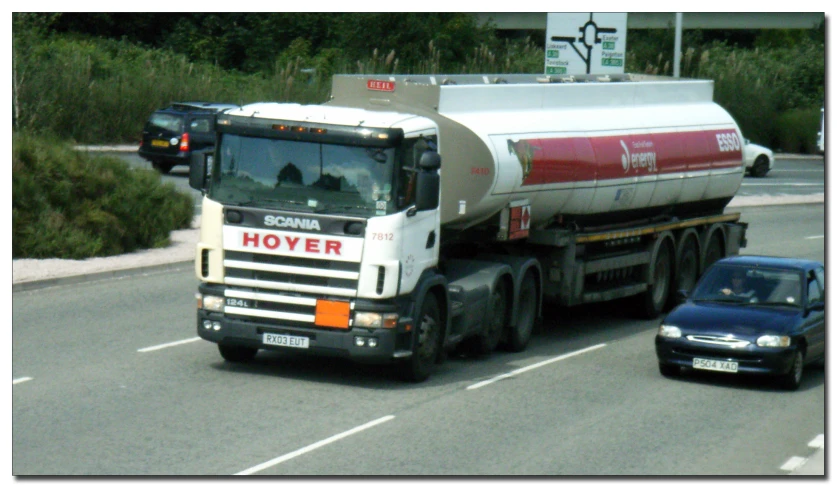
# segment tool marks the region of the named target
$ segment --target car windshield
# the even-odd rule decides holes
[[[733,303],[752,305],[767,305],[789,307],[800,307],[802,303],[801,289],[802,277],[801,273],[795,270],[775,269],[727,265],[715,265],[705,273],[691,295],[691,299],[695,301],[709,301]]]
[[[253,137],[225,133],[221,140],[210,189],[210,197],[223,203],[237,205],[252,205],[283,210],[332,213],[367,217],[390,214],[396,209],[392,185],[395,149],[366,147]]]

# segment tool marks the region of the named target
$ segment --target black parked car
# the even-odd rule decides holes
[[[736,256],[717,261],[703,275],[689,297],[662,320],[655,342],[660,372],[665,376],[675,376],[685,368],[730,373],[749,373],[775,375],[782,387],[792,390],[798,389],[804,366],[813,362],[825,363],[825,310],[824,267],[822,263],[800,259],[752,256]]]
[[[237,105],[200,102],[172,103],[169,107],[153,112],[144,127],[138,152],[141,157],[149,161],[155,169],[166,175],[176,165],[189,165],[191,152],[212,147],[215,141],[214,130],[215,114],[227,109],[237,107]]]

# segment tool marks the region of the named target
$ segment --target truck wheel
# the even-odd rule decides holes
[[[413,382],[422,382],[430,376],[440,349],[440,340],[442,328],[439,309],[436,298],[432,293],[427,293],[423,302],[420,315],[420,320],[416,327],[411,357],[400,365],[401,375],[405,380]]]
[[[218,344],[219,351],[221,355],[226,361],[238,363],[241,362],[247,362],[253,359],[257,353],[259,349],[240,346],[234,346],[230,345]]]
[[[787,390],[793,391],[798,389],[801,383],[804,364],[804,357],[801,350],[797,349],[794,354],[794,361],[789,372],[779,377],[779,385],[783,388]]]
[[[524,278],[520,291],[518,302],[519,302],[519,307],[516,326],[510,330],[509,337],[507,344],[507,349],[513,352],[518,352],[522,351],[526,348],[531,336],[533,330],[537,312],[537,289],[534,276],[530,271]]]
[[[156,162],[152,162],[152,166],[159,172],[162,174],[167,174],[170,172],[174,165],[170,163],[166,163],[155,161]]]
[[[495,287],[490,299],[486,328],[482,335],[477,337],[477,353],[481,355],[485,355],[490,353],[496,349],[499,344],[503,334],[507,321],[508,298],[504,281],[499,281]]]
[[[769,170],[769,161],[766,155],[759,155],[756,159],[750,171],[750,174],[755,177],[765,177]]]
[[[669,290],[671,282],[671,252],[668,243],[664,241],[658,247],[654,261],[654,282],[642,295],[640,312],[643,318],[652,319],[656,318],[663,310],[669,296]]]

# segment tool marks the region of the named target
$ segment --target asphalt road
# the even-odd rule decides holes
[[[107,281],[14,293],[13,307],[12,467],[14,475],[563,475],[784,475],[791,459],[808,457],[816,450],[808,445],[825,432],[824,370],[807,369],[799,392],[786,392],[759,378],[694,374],[671,380],[658,374],[653,342],[657,321],[634,320],[615,306],[562,309],[549,306],[543,328],[524,353],[497,353],[483,359],[451,358],[425,384],[403,384],[386,368],[261,352],[249,366],[224,364],[214,345],[196,339],[194,297],[197,284],[191,265],[179,270]],[[823,204],[741,208],[743,220],[750,223],[746,253],[788,255],[824,260],[824,208]]]

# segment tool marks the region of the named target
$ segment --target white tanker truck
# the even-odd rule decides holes
[[[395,363],[409,380],[423,381],[453,347],[465,346],[484,354],[500,346],[519,352],[526,347],[546,296],[563,307],[632,297],[644,317],[655,318],[681,289],[690,289],[707,265],[744,247],[746,226],[737,213],[723,213],[743,180],[742,136],[732,116],[712,101],[713,82],[632,75],[557,79],[533,75],[334,76],[331,99],[323,105],[260,103],[229,110],[217,116],[215,151],[192,158],[190,184],[204,193],[195,271],[199,279],[197,330],[202,338],[216,343],[227,361],[248,361],[262,348],[340,356],[363,362]]]

